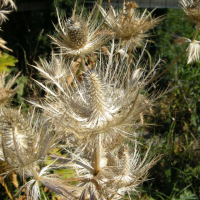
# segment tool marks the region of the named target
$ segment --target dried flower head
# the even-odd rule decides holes
[[[123,8],[124,9],[119,12],[115,11],[113,7],[111,5],[109,10],[107,11],[100,7],[100,10],[108,25],[116,35],[117,36],[114,37],[119,38],[123,41],[130,41],[132,48],[132,46],[136,47],[141,46],[145,38],[146,38],[150,35],[146,32],[155,26],[163,19],[162,17],[154,18],[151,16],[153,11],[148,14],[146,9],[141,15],[136,9],[138,5],[134,2],[124,2]]]
[[[200,1],[198,0],[180,0],[180,2],[182,5],[182,7],[188,17],[194,22],[198,24],[200,23]]]
[[[9,74],[7,74],[4,72],[0,74],[0,107],[1,109],[14,94],[15,94],[17,87],[16,87],[13,89],[10,88],[14,85],[15,81],[19,75],[21,73],[19,73],[14,77],[9,79],[9,80],[6,84],[6,76]]]
[[[0,133],[2,142],[1,145],[2,150],[3,158],[9,167],[8,171],[16,169],[21,175],[26,176],[32,176],[31,167],[34,167],[36,163],[42,157],[47,154],[50,149],[54,144],[55,140],[51,132],[52,130],[47,123],[37,117],[35,120],[33,115],[29,120],[22,115],[19,110],[9,109],[2,109],[0,119]],[[34,126],[32,121],[34,118]]]
[[[83,56],[91,53],[98,49],[101,45],[105,44],[106,41],[110,40],[111,37],[102,30],[100,32],[100,25],[97,25],[97,24],[94,19],[93,20],[95,13],[94,15],[95,8],[98,6],[95,6],[89,16],[87,21],[84,20],[81,13],[79,17],[75,14],[76,10],[76,4],[71,18],[67,19],[60,19],[59,14],[58,15],[58,21],[59,25],[58,29],[55,25],[55,28],[58,34],[58,36],[50,36],[52,39],[54,44],[56,44],[60,49],[63,54],[72,55],[79,55]]]

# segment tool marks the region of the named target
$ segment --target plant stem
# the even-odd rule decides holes
[[[95,176],[97,175],[100,170],[101,153],[101,149],[102,151],[101,146],[101,134],[99,134],[98,139],[98,143],[95,148],[94,155],[94,172]]]
[[[80,56],[81,58],[81,62],[83,69],[83,71],[86,71],[85,60],[84,61],[84,56]]]

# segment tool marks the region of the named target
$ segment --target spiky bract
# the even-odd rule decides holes
[[[76,185],[77,188],[74,188],[74,192],[79,191],[78,188],[82,187],[82,195],[90,197],[90,199],[92,195],[95,199],[101,199],[106,200],[112,197],[114,199],[121,199],[127,192],[132,191],[136,191],[137,187],[147,178],[148,171],[162,156],[154,157],[148,160],[148,156],[150,148],[147,151],[145,155],[142,160],[136,144],[135,149],[134,149],[131,154],[128,146],[123,146],[119,149],[120,153],[114,152],[112,154],[108,152],[104,152],[101,157],[102,162],[103,162],[99,170],[98,174],[94,174],[90,169],[95,168],[90,165],[88,160],[76,156],[76,159],[79,159],[79,163],[83,163],[78,165],[77,166],[78,161],[71,158],[71,162],[70,166],[75,168],[77,173],[77,178],[70,178],[65,181],[69,182],[74,181],[78,181]],[[66,163],[70,163],[69,159],[63,158],[52,154],[52,158],[56,159],[62,163],[58,166],[66,166]],[[83,167],[84,165],[88,165],[88,169]],[[84,186],[87,190],[83,190]],[[67,192],[70,192],[69,188]]]

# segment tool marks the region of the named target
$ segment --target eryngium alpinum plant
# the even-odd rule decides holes
[[[35,81],[45,92],[45,98],[39,102],[30,100],[33,106],[39,108],[40,112],[32,112],[27,117],[19,110],[8,108],[2,108],[0,115],[0,137],[1,141],[0,158],[5,164],[5,174],[14,171],[27,180],[18,193],[26,188],[27,199],[36,200],[40,198],[40,185],[46,187],[63,199],[121,199],[126,194],[130,195],[130,191],[137,192],[137,188],[147,177],[149,170],[162,156],[149,156],[150,146],[144,157],[139,154],[136,130],[145,125],[143,116],[152,114],[153,103],[167,91],[160,93],[154,92],[155,86],[149,84],[156,74],[156,68],[160,60],[149,71],[142,67],[143,53],[138,57],[138,61],[134,63],[130,46],[135,38],[143,40],[142,32],[146,32],[160,21],[152,18],[144,12],[141,16],[135,13],[135,7],[130,3],[126,3],[122,16],[126,15],[130,17],[132,11],[134,17],[144,22],[142,30],[140,23],[133,25],[136,29],[138,24],[139,35],[130,35],[125,44],[121,39],[117,40],[119,35],[115,33],[110,28],[97,23],[96,17],[91,17],[100,7],[96,6],[86,22],[81,16],[76,16],[75,8],[71,18],[61,21],[58,16],[59,26],[56,30],[59,36],[51,36],[56,47],[56,54],[52,54],[50,61],[41,59],[34,67],[38,70],[46,81]],[[73,171],[69,178],[65,178],[61,175],[52,174],[54,168],[65,168],[67,173]],[[100,8],[103,14],[104,21],[112,25],[107,18],[106,11]],[[45,167],[45,160],[47,156],[53,162]],[[74,63],[78,63],[79,70],[74,70]],[[56,150],[61,150],[61,154],[51,153]],[[152,25],[144,27],[146,22]],[[127,29],[120,29],[121,33]],[[109,38],[104,37],[108,33]],[[143,44],[140,40],[138,44]]]

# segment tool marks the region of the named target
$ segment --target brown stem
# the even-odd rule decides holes
[[[86,68],[85,61],[83,56],[80,56],[81,60],[82,68],[83,66],[83,71],[87,72],[85,71],[87,71]]]

